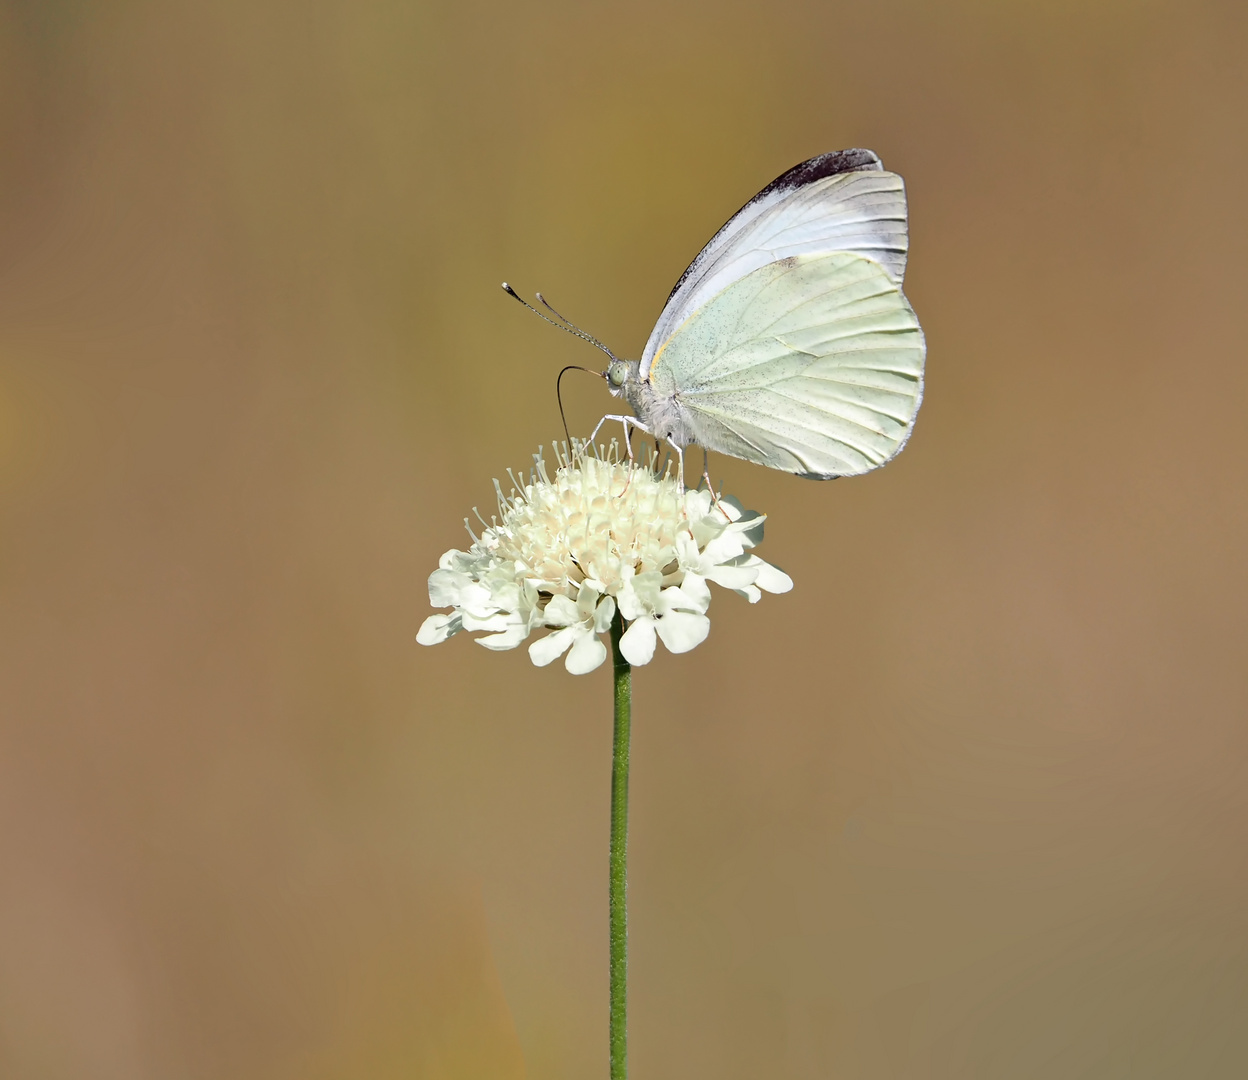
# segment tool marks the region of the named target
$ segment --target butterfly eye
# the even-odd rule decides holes
[[[608,367],[607,376],[609,383],[614,387],[622,387],[627,380],[628,372],[628,366],[625,362],[616,360],[612,362]]]

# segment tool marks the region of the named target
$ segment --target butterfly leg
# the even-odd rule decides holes
[[[631,442],[630,427],[649,435],[655,438],[657,451],[658,440],[651,429],[634,417],[619,415],[609,415],[602,418],[591,436],[591,442],[604,422],[608,420],[615,420],[624,424],[625,442],[630,469],[629,478],[630,484],[634,458]],[[685,492],[684,475],[683,447],[670,439],[665,439],[677,458],[677,476],[681,493]],[[621,494],[628,490],[627,482]]]
[[[610,415],[604,415],[600,420],[591,433],[585,444],[588,447],[592,447],[602,426],[609,420],[619,420],[623,418]]]
[[[675,453],[678,461],[677,474],[681,494],[683,495],[685,491],[684,476],[683,447],[668,439],[668,443]]]
[[[729,517],[722,507],[719,494],[715,490],[709,476],[709,455],[707,450],[703,447],[703,457],[704,461],[703,466],[702,478],[705,482],[708,490],[711,494],[715,505],[725,517]]]
[[[604,423],[608,421],[618,421],[623,425],[625,442],[630,463],[634,460],[631,445],[630,426],[649,435],[651,430],[636,418],[631,416],[609,414],[602,417],[587,440],[587,445],[592,445]]]
[[[634,423],[628,418],[622,416],[618,418],[622,421],[624,442],[627,455],[628,467],[626,482],[620,493],[621,499],[627,492],[631,484],[635,463],[631,440],[630,423]]]
[[[603,417],[596,426],[590,437],[588,444],[592,445],[603,424],[609,420],[621,422],[624,430],[624,442],[629,466],[627,482],[620,493],[621,497],[628,491],[635,462],[633,450],[631,443],[631,429],[639,430],[647,434],[651,434],[650,429],[635,417],[609,414]]]

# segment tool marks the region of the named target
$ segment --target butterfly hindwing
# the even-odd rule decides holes
[[[822,478],[858,474],[882,465],[897,453],[907,439],[921,399],[925,343],[916,316],[884,265],[850,251],[827,254],[800,254],[769,262],[732,282],[700,306],[659,349],[650,370],[650,384],[661,398],[675,393],[695,443],[706,448],[809,477]]]

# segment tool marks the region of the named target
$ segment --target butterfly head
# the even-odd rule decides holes
[[[613,396],[619,396],[629,379],[630,373],[630,364],[626,361],[613,358],[603,375],[607,382],[609,390]]]

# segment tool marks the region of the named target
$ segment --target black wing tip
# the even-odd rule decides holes
[[[858,171],[883,170],[882,160],[873,151],[863,148],[851,148],[822,154],[800,163],[779,176],[755,196],[755,200],[777,191],[799,188],[829,176]]]
[[[818,155],[791,168],[776,178],[747,202],[716,233],[679,278],[668,295],[666,303],[678,292],[698,263],[706,249],[745,210],[772,194],[798,189],[821,179],[838,174],[861,171],[883,171],[882,161],[874,151],[863,148],[851,148]]]

